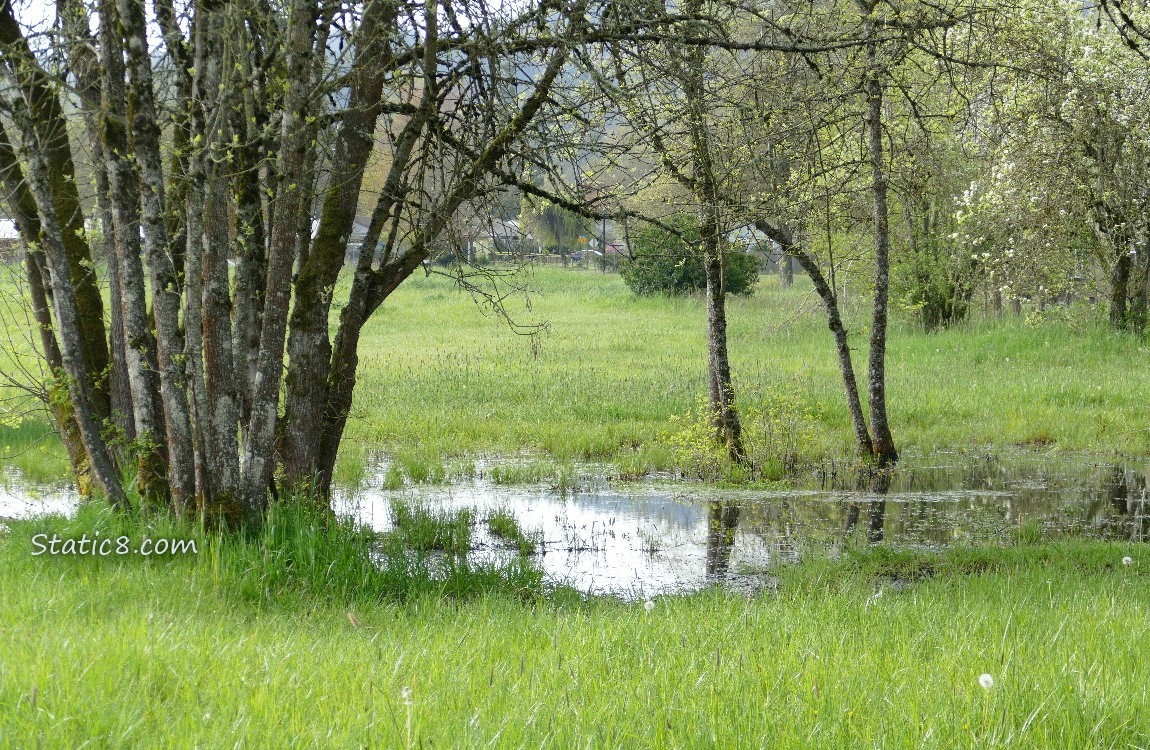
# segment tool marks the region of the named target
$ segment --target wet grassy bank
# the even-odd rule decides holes
[[[0,747],[411,747],[1135,747],[1150,743],[1150,701],[1145,676],[1150,666],[1150,559],[1139,544],[1068,540],[920,552],[854,546],[768,571],[774,584],[753,596],[714,589],[645,603],[582,597],[506,571],[488,576],[486,586],[461,576],[454,590],[385,565],[369,573],[355,539],[288,522],[276,533],[228,544],[156,520],[147,533],[200,539],[199,553],[147,558],[33,556],[32,533],[75,535],[94,526],[138,540],[141,530],[82,512],[77,519],[15,522],[0,541]],[[988,690],[978,682],[985,673],[995,682]]]

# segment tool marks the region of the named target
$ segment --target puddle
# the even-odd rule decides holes
[[[480,478],[446,487],[420,486],[388,491],[380,489],[386,466],[366,488],[337,500],[340,511],[354,514],[380,532],[392,529],[390,503],[396,499],[444,510],[473,509],[480,520],[495,510],[510,510],[525,531],[542,534],[543,546],[535,561],[553,581],[566,583],[586,592],[614,594],[630,598],[696,589],[714,583],[751,589],[772,586],[773,579],[763,573],[772,563],[796,560],[802,550],[822,546],[834,549],[849,535],[902,546],[933,547],[1008,539],[1022,527],[1028,535],[1074,534],[1101,538],[1150,539],[1150,506],[1146,494],[1150,461],[1108,464],[1078,457],[1013,454],[1007,455],[933,454],[928,458],[907,458],[886,481],[840,472],[824,472],[799,478],[795,488],[784,491],[713,490],[686,483],[658,482],[606,485],[589,466],[580,490],[560,492],[541,485],[505,486]],[[478,557],[504,555],[480,524],[475,531]]]
[[[79,501],[79,496],[74,486],[68,485],[39,486],[26,481],[12,470],[8,468],[0,478],[0,523],[5,520],[52,513],[70,514],[75,509]]]
[[[356,515],[379,532],[392,529],[391,503],[394,499],[442,510],[471,508],[479,520],[500,509],[510,512],[524,531],[540,535],[543,541],[533,560],[552,579],[585,591],[633,598],[695,589],[714,583],[751,589],[773,586],[773,579],[763,571],[776,562],[796,560],[804,550],[821,547],[835,550],[847,536],[901,546],[932,547],[1009,539],[1022,527],[1028,535],[1074,534],[1102,538],[1150,540],[1149,460],[1104,463],[1091,458],[1023,453],[984,455],[955,453],[906,458],[886,481],[831,470],[800,477],[793,488],[783,491],[717,490],[685,482],[654,481],[626,484],[604,482],[595,466],[583,467],[584,478],[576,491],[558,491],[543,485],[497,485],[482,476],[452,485],[382,490],[385,464],[355,492],[341,492],[336,499],[337,511]],[[48,512],[70,512],[79,501],[73,488],[36,488],[9,476],[0,485],[0,521]],[[477,558],[497,559],[512,555],[478,522],[473,538]]]

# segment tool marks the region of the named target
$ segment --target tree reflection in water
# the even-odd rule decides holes
[[[708,577],[723,577],[728,573],[733,545],[740,512],[739,506],[735,502],[711,501],[708,508],[708,525],[706,559],[706,573]]]
[[[885,535],[886,495],[890,490],[893,468],[886,468],[859,474],[856,491],[869,494],[875,497],[864,504],[868,506],[868,521],[867,538],[870,543],[883,542]],[[858,523],[861,511],[859,502],[852,500],[848,506],[845,533],[849,534]]]

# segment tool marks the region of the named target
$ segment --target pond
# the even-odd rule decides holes
[[[544,484],[504,485],[495,483],[481,462],[475,478],[448,485],[416,485],[397,490],[381,490],[388,466],[382,463],[358,490],[339,492],[335,506],[383,533],[394,528],[393,502],[439,510],[470,510],[475,521],[472,557],[497,561],[517,554],[492,535],[482,521],[498,511],[514,517],[521,529],[540,541],[533,558],[553,582],[567,584],[586,592],[612,594],[630,598],[690,590],[713,584],[755,589],[774,585],[768,569],[775,563],[795,560],[810,549],[838,550],[846,539],[923,548],[1009,540],[1020,532],[1032,537],[1068,534],[1141,541],[1150,537],[1150,503],[1147,498],[1150,460],[1106,462],[1089,457],[1015,451],[1011,453],[941,453],[907,457],[893,473],[867,477],[851,471],[823,470],[801,476],[786,490],[731,490],[663,479],[631,483],[605,482],[602,467],[584,466],[575,490],[557,490]],[[0,521],[46,512],[68,512],[78,501],[73,489],[28,487],[10,474],[0,486]]]
[[[543,537],[536,560],[552,580],[589,592],[615,594],[630,598],[695,589],[713,583],[752,589],[773,585],[768,569],[775,562],[794,560],[813,547],[837,549],[847,537],[902,546],[929,547],[1008,540],[1021,531],[1031,537],[1067,534],[1140,540],[1150,534],[1150,503],[1146,503],[1150,462],[1101,463],[1091,458],[1030,453],[939,454],[906,458],[892,474],[868,477],[849,472],[823,471],[800,477],[791,489],[775,491],[726,490],[673,481],[607,483],[589,466],[578,490],[559,491],[543,485],[509,486],[493,484],[479,465],[476,479],[448,486],[419,486],[389,491],[379,490],[386,467],[361,491],[340,498],[340,508],[383,532],[393,527],[392,501],[440,509],[471,509],[479,520],[497,511],[511,512],[523,529]],[[496,558],[509,554],[481,523],[476,526],[476,554]]]

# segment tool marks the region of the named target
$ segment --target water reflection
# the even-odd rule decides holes
[[[1075,534],[1106,538],[1150,539],[1150,515],[1147,508],[1147,463],[1099,464],[1082,457],[1052,457],[1030,452],[1004,456],[948,454],[906,459],[894,471],[814,473],[786,491],[734,491],[673,482],[609,485],[595,478],[595,467],[588,467],[580,491],[560,492],[541,487],[505,487],[478,480],[450,488],[411,488],[392,493],[367,489],[346,498],[347,510],[384,529],[387,505],[394,496],[453,507],[473,507],[481,518],[485,508],[510,508],[524,527],[542,531],[545,553],[538,562],[550,576],[585,590],[635,595],[694,588],[713,582],[759,586],[771,564],[794,560],[812,547],[838,548],[845,540],[923,547],[1013,539],[1021,526],[1034,535]]]
[[[725,577],[728,572],[740,513],[740,505],[734,502],[712,501],[709,504],[706,558],[706,576],[716,578]]]
[[[414,486],[395,491],[381,490],[387,466],[381,465],[374,480],[338,496],[337,507],[382,531],[391,528],[390,504],[395,498],[442,508],[470,508],[475,512],[478,555],[508,554],[480,521],[495,510],[509,510],[525,530],[541,532],[543,542],[536,563],[553,579],[590,591],[636,596],[695,588],[719,581],[729,585],[763,585],[766,570],[776,563],[795,560],[812,548],[839,548],[845,541],[928,547],[1012,539],[1023,526],[1029,535],[1073,534],[1112,539],[1150,540],[1149,460],[1098,463],[1087,458],[1022,452],[1013,454],[944,454],[905,458],[895,471],[851,474],[840,469],[799,478],[794,488],[781,491],[724,490],[677,482],[605,483],[601,467],[586,466],[577,491],[556,491],[543,485],[504,486],[479,478],[451,486]],[[20,517],[51,510],[67,511],[75,507],[75,493],[43,490],[10,482],[0,487],[0,516]]]
[[[875,497],[867,502],[868,514],[867,540],[871,543],[879,543],[885,539],[886,496],[890,489],[894,468],[884,468],[871,471],[859,472],[856,491],[861,494],[865,492]],[[857,525],[860,513],[860,501],[851,500],[848,505],[844,534],[849,535]]]

